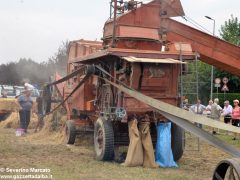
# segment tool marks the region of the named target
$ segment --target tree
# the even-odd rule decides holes
[[[209,77],[211,73],[211,66],[203,62],[199,61],[195,62],[189,62],[188,65],[188,73],[184,75],[183,76],[183,93],[188,99],[190,103],[195,103],[197,96],[193,93],[197,93],[197,85],[198,87],[199,96],[198,98],[202,100],[203,104],[207,104],[207,103],[209,100],[210,84]],[[197,73],[198,75],[198,80],[197,77]],[[198,81],[198,85],[196,84]]]
[[[231,17],[229,20],[225,21],[224,25],[221,26],[220,35],[224,40],[234,44],[240,46],[240,22],[236,16],[235,18],[232,14]]]
[[[220,33],[222,39],[236,45],[240,46],[240,22],[236,16],[235,18],[232,14],[231,17],[231,18],[226,21],[225,21],[224,25],[221,26]],[[228,87],[229,85],[230,92],[239,92],[240,88],[240,78],[237,76],[233,75],[230,73],[222,70],[216,69],[213,76],[221,78],[226,77],[229,79]]]
[[[45,83],[49,81],[49,77],[53,75],[56,71],[60,73],[62,76],[66,74],[67,61],[67,57],[68,41],[62,43],[59,47],[57,52],[52,57],[51,56],[47,62],[38,63],[34,61],[31,59],[22,58],[17,62],[11,62],[7,64],[4,64],[0,65],[0,84],[19,85],[23,85],[23,81],[27,79],[30,83],[37,84],[41,84]]]
[[[47,64],[49,71],[50,74],[48,75],[52,75],[56,72],[60,73],[63,77],[66,73],[67,63],[68,44],[70,43],[67,41],[63,42],[62,43],[59,47],[57,53],[54,54],[54,56],[50,57],[47,63]]]

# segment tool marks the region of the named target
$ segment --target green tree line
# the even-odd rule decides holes
[[[197,63],[198,76],[198,80],[196,78],[196,63],[192,62],[188,64],[188,71],[193,73],[188,73],[183,76],[183,81],[186,82],[196,82],[198,81],[198,86],[199,96],[198,98],[202,100],[204,104],[208,104],[207,103],[210,97],[210,87],[211,83],[210,79],[211,73],[211,65],[209,65],[203,62],[199,61]],[[240,22],[236,16],[235,18],[232,14],[230,18],[230,19],[227,20],[221,27],[219,32],[222,39],[238,46],[240,46]],[[214,78],[218,78],[222,79],[223,77],[227,77],[229,80],[228,84],[229,92],[226,93],[240,93],[240,78],[228,72],[215,68],[214,69]],[[185,83],[183,90],[183,91],[187,93],[185,94],[187,99],[188,98],[190,102],[190,103],[194,103],[196,100],[197,96],[191,93],[197,92],[197,89],[196,91],[197,86],[190,83]],[[220,99],[223,101],[224,97],[232,99],[233,97],[229,94],[230,95],[219,94]],[[217,97],[217,92],[217,88],[214,87],[214,97]],[[218,90],[220,94],[221,92],[221,88],[219,88]],[[236,94],[232,94],[237,98]],[[221,86],[223,85],[222,83]]]

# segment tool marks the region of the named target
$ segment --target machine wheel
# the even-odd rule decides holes
[[[171,135],[172,149],[174,160],[177,161],[182,157],[184,151],[185,145],[184,130],[180,127],[173,123],[172,124],[171,131]]]
[[[106,120],[102,117],[100,117],[96,122],[94,128],[94,146],[97,160],[105,161],[109,161],[113,159],[114,157],[114,133],[112,125],[112,122],[108,120]]]
[[[65,135],[66,143],[69,144],[74,144],[76,136],[76,130],[75,125],[73,120],[67,120],[65,126]]]
[[[101,92],[100,99],[100,110],[102,114],[102,115],[106,116],[110,114],[112,109],[111,108],[113,105],[113,94],[111,88],[112,87],[108,84],[103,84],[100,91],[101,91],[100,94]]]
[[[234,158],[236,159],[227,159],[220,162],[217,166],[214,172],[213,176],[213,180],[222,180],[226,179],[235,180],[240,180],[240,159]]]

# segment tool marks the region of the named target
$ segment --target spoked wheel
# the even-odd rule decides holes
[[[224,160],[219,163],[216,168],[213,175],[213,180],[226,180],[224,179],[233,180],[240,180],[240,159],[226,159],[228,160]]]
[[[100,101],[99,108],[102,115],[107,119],[107,118],[111,113],[112,109],[111,108],[113,105],[113,95],[110,84],[103,84],[100,90]]]
[[[94,146],[96,155],[96,159],[102,161],[109,161],[113,159],[114,157],[114,134],[112,125],[111,121],[107,120],[106,121],[103,117],[99,117],[95,124],[94,131]]]
[[[75,143],[76,135],[76,129],[75,124],[73,120],[67,120],[65,126],[65,140],[66,144],[73,144]]]

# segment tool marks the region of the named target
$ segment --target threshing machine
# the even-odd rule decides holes
[[[94,131],[94,143],[97,160],[112,160],[114,156],[114,146],[125,145],[129,143],[127,122],[134,118],[138,120],[151,122],[151,133],[153,142],[157,141],[155,123],[167,119],[173,122],[172,133],[172,148],[175,161],[180,159],[183,153],[184,145],[182,141],[184,137],[184,128],[236,157],[240,157],[239,151],[221,142],[211,135],[196,127],[188,121],[198,122],[211,126],[230,130],[227,126],[218,122],[210,122],[205,118],[194,115],[177,107],[181,104],[178,86],[181,72],[184,68],[187,61],[200,57],[202,61],[240,76],[240,48],[229,43],[176,21],[170,18],[177,16],[185,16],[180,0],[154,0],[146,4],[135,1],[124,2],[119,0],[112,0],[110,4],[111,8],[111,16],[104,26],[102,42],[94,41],[78,40],[70,42],[68,52],[67,76],[63,78],[57,75],[55,81],[50,83],[48,87],[54,86],[60,97],[64,100],[61,104],[66,108],[68,118],[65,128],[67,144],[74,144],[76,136],[79,132]],[[228,167],[232,167],[239,173],[239,161],[235,159],[221,162],[214,173],[214,178],[224,178]],[[46,112],[50,112],[51,94],[51,88],[48,88],[44,103]],[[237,128],[232,127],[232,132],[240,132]]]

